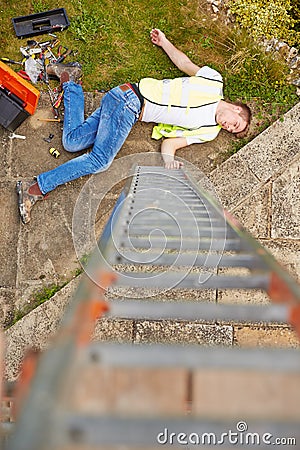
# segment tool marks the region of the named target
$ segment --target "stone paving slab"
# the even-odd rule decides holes
[[[14,139],[14,148],[11,163],[11,173],[14,178],[32,178],[42,172],[54,169],[58,165],[72,158],[67,152],[61,152],[61,126],[56,123],[50,125],[40,121],[39,122],[37,117],[33,116],[28,119],[28,123],[23,123],[18,129],[18,133],[25,135],[27,136],[25,141]],[[56,159],[50,155],[49,150],[51,147],[55,147],[60,153],[59,159]],[[48,138],[50,133],[55,134],[50,144],[46,142],[42,139]],[[39,111],[48,117],[49,116],[48,107]],[[32,136],[29,135],[28,128],[32,132]]]
[[[266,240],[262,239],[261,242],[264,247],[269,251],[286,270],[288,270],[291,275],[300,282],[300,240],[294,240],[282,239]]]
[[[112,319],[104,317],[97,321],[92,339],[95,341],[99,341],[103,342],[108,341],[113,341],[119,343],[132,343],[134,339],[134,321],[127,319]]]
[[[300,146],[300,130],[299,126],[300,120],[300,103],[298,103],[280,119],[278,120],[238,152],[241,158],[247,165],[251,171],[261,182],[265,182],[283,170],[290,164],[295,156],[299,154]]]
[[[66,409],[78,415],[83,414],[97,416],[107,415],[113,417],[153,417],[154,412],[159,417],[180,415],[186,413],[186,397],[188,382],[188,371],[180,368],[143,368],[104,367],[99,364],[91,362],[83,367],[79,366],[80,376],[70,376],[63,391],[61,400]],[[124,448],[120,446],[112,446],[110,450]],[[93,448],[102,448],[101,444]]]
[[[260,290],[239,290],[241,289],[229,290],[231,289],[226,290],[218,289],[218,298],[217,303],[220,304],[258,304],[265,305],[270,303],[270,300],[268,296],[264,291]]]
[[[244,421],[250,419],[259,421],[263,419],[271,421],[293,421],[300,416],[300,393],[299,389],[300,373],[284,373],[272,371],[250,370],[237,370],[233,369],[218,369],[197,370],[193,378],[193,413],[197,416],[212,420],[221,419],[241,420],[241,416]],[[242,445],[236,448],[242,449]]]
[[[272,221],[271,238],[281,238],[300,239],[300,156],[273,182],[272,195]]]
[[[15,185],[9,181],[0,181],[0,197],[1,219],[0,227],[1,245],[0,259],[1,271],[1,275],[0,286],[4,286],[15,287],[16,281],[18,262],[18,248],[17,246],[19,230],[19,221],[16,212],[16,206]]]
[[[38,351],[44,349],[48,346],[56,331],[61,319],[64,310],[70,299],[74,294],[78,286],[79,278],[73,281],[60,291],[59,295],[55,295],[51,300],[46,302],[18,321],[16,325],[9,328],[5,333],[6,348],[5,371],[6,379],[13,380],[18,376],[21,364],[28,348],[33,348]]]
[[[284,348],[300,348],[300,340],[295,331],[290,326],[264,326],[266,327],[251,325],[236,325],[234,328],[234,344],[243,347],[255,347],[274,348],[274,346]]]
[[[0,127],[0,143],[1,141],[0,150],[1,163],[0,168],[0,179],[4,181],[7,181],[7,177],[9,176],[11,171],[10,168],[10,163],[13,143],[11,139],[9,139],[7,131],[3,129],[5,128]]]
[[[238,206],[232,209],[235,218],[246,227],[248,231],[256,237],[263,238],[270,238],[271,209],[271,191],[272,187],[271,183],[267,183],[256,190],[250,195]]]
[[[221,325],[203,323],[178,321],[168,321],[164,320],[160,321],[151,320],[151,321],[144,320],[142,321],[136,321],[136,326],[135,343],[165,343],[215,345],[219,345],[228,346],[232,345],[233,333],[232,327],[227,325],[219,326]]]
[[[230,209],[238,204],[254,190],[259,186],[259,180],[251,171],[238,152],[226,161],[218,168],[212,171],[212,172],[209,176],[210,180],[214,185],[219,198],[222,204],[226,209]]]
[[[40,288],[49,284],[64,282],[73,276],[75,271],[79,266],[73,244],[72,233],[72,225],[73,207],[80,189],[80,181],[73,188],[62,186],[57,190],[56,195],[42,202],[38,203],[32,212],[32,221],[26,226],[21,225],[21,229],[18,243],[19,263],[17,288],[22,292],[16,305],[21,307],[22,303],[26,302],[32,293]],[[43,222],[47,223],[47,226],[40,226]]]

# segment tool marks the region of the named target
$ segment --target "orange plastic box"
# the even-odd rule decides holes
[[[40,95],[40,93],[32,84],[21,77],[8,66],[0,61],[0,124],[9,130],[13,131],[30,115],[34,114],[37,106]]]

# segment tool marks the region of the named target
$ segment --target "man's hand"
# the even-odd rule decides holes
[[[179,169],[184,166],[184,163],[176,160],[172,160],[174,161],[165,162],[165,168],[168,169]]]
[[[150,33],[150,38],[152,43],[158,46],[162,46],[164,41],[166,38],[164,33],[160,30],[155,28],[156,29],[152,29]]]
[[[161,145],[161,152],[164,163],[165,168],[170,169],[178,169],[184,165],[183,162],[178,161],[174,160],[174,156],[177,149],[185,147],[187,144],[186,138],[170,138],[164,139]]]
[[[150,31],[150,38],[152,43],[162,48],[171,60],[175,65],[177,67],[183,72],[190,76],[194,76],[199,71],[200,67],[193,63],[183,52],[178,49],[172,44],[161,30],[155,28]]]

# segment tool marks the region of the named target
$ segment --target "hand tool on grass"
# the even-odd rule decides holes
[[[6,57],[1,57],[0,59],[2,62],[12,64],[23,65],[23,62],[17,61],[14,60]]]
[[[47,138],[43,138],[44,141],[50,143],[54,136],[54,134],[49,134],[49,136]]]
[[[65,58],[73,53],[73,51],[72,50],[65,47],[64,46],[65,52],[63,53],[61,52],[62,48],[62,46],[59,46],[58,51],[58,57],[56,61],[58,63],[59,63],[63,62]]]
[[[58,118],[39,118],[36,120],[47,122],[62,122],[62,119]]]
[[[49,152],[53,157],[58,158],[60,156],[60,152],[56,149],[53,147],[49,149]]]
[[[24,139],[22,140],[26,139],[26,136],[22,135],[15,134],[14,132],[8,136],[10,137],[8,138],[13,139],[15,138],[20,139]]]

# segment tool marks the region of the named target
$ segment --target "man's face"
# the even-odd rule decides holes
[[[217,114],[216,119],[218,124],[224,129],[231,133],[238,133],[242,131],[246,128],[247,124],[247,123],[240,115],[241,108],[238,106],[233,106],[232,104],[232,108],[228,108],[221,111]]]

